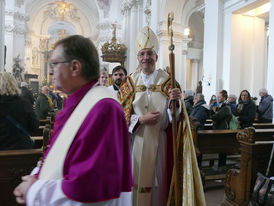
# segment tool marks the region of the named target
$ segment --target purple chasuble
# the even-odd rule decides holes
[[[133,184],[130,149],[129,148],[129,134],[123,110],[120,104],[114,100],[109,98],[105,98],[96,103],[87,116],[78,131],[68,152],[64,163],[63,174],[62,189],[64,193],[68,198],[76,201],[93,203],[112,199],[119,198],[121,192],[128,192],[132,190]],[[95,82],[90,82],[68,97],[64,104],[64,109],[57,114],[50,144],[53,145],[64,125],[80,101],[89,90],[94,86]],[[46,156],[51,147],[49,147],[44,156]]]

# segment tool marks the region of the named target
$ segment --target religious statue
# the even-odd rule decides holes
[[[20,60],[21,62],[20,55],[19,53],[18,56],[14,58],[13,57],[14,65],[13,63],[12,73],[16,80],[18,84],[19,86],[23,80],[24,82],[24,69],[21,65],[20,67]]]

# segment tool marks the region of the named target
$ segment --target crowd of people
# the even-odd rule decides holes
[[[200,123],[200,127],[202,130],[207,119],[213,119],[213,129],[230,129],[229,124],[233,116],[238,120],[240,130],[252,126],[254,122],[261,123],[272,123],[273,119],[273,99],[266,89],[260,89],[258,94],[261,98],[258,106],[247,90],[242,90],[240,94],[237,102],[237,96],[233,94],[228,95],[226,90],[220,91],[217,95],[213,95],[207,105],[205,101],[203,95],[199,93],[190,97],[184,94],[185,98],[186,105],[189,105],[189,116],[196,121]],[[194,97],[194,101],[191,106],[189,99],[193,99]],[[188,90],[186,93],[190,93]]]
[[[186,90],[182,92],[179,86],[171,89],[171,82],[169,74],[163,70],[155,68],[158,57],[158,40],[156,35],[149,27],[145,27],[138,35],[136,40],[138,68],[134,73],[128,75],[126,69],[120,65],[113,68],[110,82],[108,70],[104,69],[100,70],[98,53],[94,45],[89,39],[79,35],[70,36],[58,41],[55,45],[50,61],[50,65],[54,81],[54,88],[65,94],[67,98],[64,102],[58,93],[54,93],[50,87],[43,86],[38,96],[35,100],[26,82],[21,83],[21,92],[13,76],[5,72],[0,73],[0,106],[6,110],[0,112],[0,149],[18,149],[31,148],[33,143],[30,137],[29,133],[37,129],[39,120],[46,119],[49,112],[55,109],[62,110],[56,116],[49,147],[40,163],[30,174],[22,178],[22,183],[15,188],[14,193],[18,204],[37,205],[54,205],[131,206],[161,206],[167,205],[173,166],[170,162],[170,142],[172,134],[169,129],[173,117],[182,122],[181,113],[185,118],[186,113],[203,128],[207,119],[213,119],[213,129],[231,129],[230,122],[235,116],[241,128],[252,126],[257,112],[257,122],[272,122],[273,116],[273,99],[266,89],[260,89],[259,94],[261,98],[258,107],[246,89],[240,93],[237,103],[237,97],[233,94],[228,95],[227,91],[223,90],[211,97],[210,102],[206,103],[204,95],[200,93],[195,94],[192,90]],[[192,201],[204,206],[204,196],[199,174],[194,177],[195,191]],[[226,154],[219,153],[219,167],[226,164]],[[193,144],[189,144],[190,153],[195,154]],[[195,155],[193,167],[198,169]],[[171,115],[172,108],[176,114]],[[173,109],[171,101],[175,102]]]

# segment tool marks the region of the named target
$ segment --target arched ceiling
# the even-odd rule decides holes
[[[89,30],[89,32],[83,32],[82,35],[85,35],[90,37],[93,39],[97,37],[98,36],[98,32],[96,27],[99,21],[99,13],[98,8],[97,1],[81,0],[71,0],[65,2],[70,3],[77,9],[79,16],[83,16],[81,22],[84,18],[85,24],[85,28],[81,28],[83,29],[81,30]],[[50,3],[51,5],[57,1],[51,0],[27,0],[25,3],[25,12],[30,15],[29,16],[29,20],[30,19],[27,25],[30,30],[38,24],[42,24],[43,23],[38,21],[40,20],[41,21],[42,16],[41,12],[45,12],[46,8],[48,8]],[[40,35],[43,31],[39,31]],[[52,22],[51,22],[47,24],[52,24]]]

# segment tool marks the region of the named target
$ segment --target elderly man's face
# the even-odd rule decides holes
[[[143,72],[147,74],[148,74],[152,73],[155,69],[155,65],[157,61],[158,57],[156,53],[151,49],[141,49],[143,50],[139,51],[138,56],[139,65],[141,66]]]
[[[61,45],[58,45],[53,52],[52,56],[50,60],[51,74],[53,74],[54,86],[56,89],[64,92],[68,94],[70,93],[72,72],[70,63],[71,61],[64,58],[63,55],[63,49]]]

